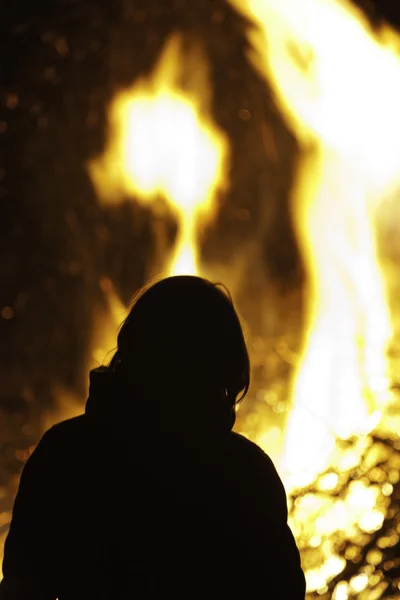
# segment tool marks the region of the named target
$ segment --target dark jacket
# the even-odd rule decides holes
[[[230,431],[210,432],[202,437],[167,432],[151,421],[135,426],[129,418],[112,418],[109,391],[106,395],[108,411],[101,410],[104,401],[91,391],[85,415],[58,424],[46,433],[26,464],[15,503],[10,531],[6,541],[3,568],[4,578],[0,586],[0,600],[113,600],[171,598],[184,600],[211,598],[252,598],[304,600],[305,586],[297,548],[287,522],[286,496],[282,484],[270,459],[260,448],[243,437]]]

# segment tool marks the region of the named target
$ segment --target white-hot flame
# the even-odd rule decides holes
[[[99,197],[107,202],[120,200],[129,195],[144,203],[149,203],[157,210],[157,200],[164,199],[175,214],[179,228],[173,256],[164,272],[172,274],[195,274],[198,270],[197,241],[198,230],[212,219],[218,207],[216,202],[218,191],[226,185],[226,164],[228,149],[226,138],[208,117],[210,89],[205,58],[196,46],[185,50],[180,36],[174,36],[168,41],[158,64],[148,79],[139,80],[129,89],[120,92],[113,101],[110,108],[110,136],[107,148],[103,156],[91,163],[90,170]]]
[[[299,141],[302,152],[292,199],[293,219],[308,277],[306,326],[304,352],[295,382],[294,403],[286,434],[286,467],[294,474],[304,476],[295,483],[310,481],[327,466],[336,437],[345,438],[371,430],[379,419],[381,410],[389,399],[386,357],[385,353],[391,330],[383,279],[375,243],[374,221],[375,211],[381,200],[399,182],[400,162],[400,123],[398,117],[400,102],[400,61],[397,52],[398,36],[388,26],[374,33],[361,13],[349,3],[332,0],[233,0],[234,4],[257,24],[257,28],[249,33],[253,48],[253,60],[273,88],[283,116]]]

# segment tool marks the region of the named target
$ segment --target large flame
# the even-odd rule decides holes
[[[129,89],[121,91],[112,102],[109,115],[110,135],[107,148],[103,156],[91,163],[90,170],[99,198],[107,202],[118,201],[129,195],[144,203],[149,203],[158,211],[160,198],[166,200],[178,219],[179,229],[174,253],[165,272],[173,274],[195,274],[198,270],[198,264],[196,236],[198,227],[213,218],[217,208],[216,197],[219,190],[226,182],[225,168],[228,148],[225,136],[211,121],[208,115],[210,100],[210,89],[205,57],[196,45],[185,49],[180,36],[174,35],[167,43],[158,64],[149,78],[140,80]]]
[[[299,141],[302,152],[292,202],[294,223],[308,274],[308,307],[303,357],[295,381],[294,406],[288,422],[286,438],[286,465],[292,473],[303,475],[302,483],[313,479],[327,465],[336,437],[345,438],[371,430],[389,398],[386,353],[391,328],[382,275],[377,256],[374,227],[374,213],[380,201],[399,180],[400,164],[400,129],[398,117],[400,102],[400,61],[397,52],[398,37],[388,26],[373,32],[361,12],[347,2],[327,0],[233,0],[234,4],[257,24],[250,33],[255,64],[273,87],[280,108],[287,122]]]

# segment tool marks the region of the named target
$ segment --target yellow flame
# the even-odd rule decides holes
[[[103,293],[103,306],[94,306],[93,313],[91,339],[89,353],[85,367],[85,377],[91,369],[108,363],[116,348],[117,344],[117,334],[120,326],[126,317],[128,311],[119,298],[110,279],[103,277],[100,281],[100,287]]]
[[[398,52],[399,36],[387,26],[374,33],[361,12],[346,1],[323,0],[231,0],[234,5],[257,24],[257,28],[249,32],[255,65],[273,87],[281,111],[298,140],[302,151],[292,202],[294,223],[308,275],[308,302],[304,350],[295,383],[294,406],[288,422],[286,438],[286,457],[288,470],[305,477],[296,483],[310,481],[327,466],[337,437],[345,438],[371,430],[380,418],[381,410],[389,399],[386,357],[385,353],[391,330],[384,285],[375,245],[374,214],[380,201],[399,182],[400,162],[400,127],[398,117],[400,102],[400,62]]]
[[[156,212],[161,205],[156,200],[165,199],[180,223],[174,254],[166,271],[172,274],[195,274],[198,270],[196,235],[199,225],[204,225],[215,215],[217,193],[226,183],[226,165],[228,146],[224,135],[209,118],[210,90],[206,60],[198,46],[184,47],[182,39],[176,34],[167,43],[159,61],[149,78],[139,80],[129,89],[120,92],[112,102],[109,115],[110,135],[107,148],[103,156],[90,164],[90,171],[99,198],[107,202],[117,201],[131,195],[144,204],[149,203]]]

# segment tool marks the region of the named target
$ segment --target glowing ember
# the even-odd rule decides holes
[[[308,275],[308,309],[304,353],[295,383],[294,406],[287,428],[287,467],[294,473],[304,472],[297,484],[310,481],[327,466],[337,438],[345,438],[372,430],[389,398],[386,359],[385,353],[391,330],[383,283],[374,241],[374,212],[379,202],[397,182],[400,165],[400,135],[397,116],[400,99],[400,60],[395,51],[396,35],[388,27],[375,34],[360,13],[348,3],[331,0],[308,0],[300,3],[293,0],[249,0],[234,4],[257,23],[259,29],[250,33],[256,64],[274,88],[281,110],[300,143],[303,152],[293,196],[294,222]]]
[[[213,218],[217,206],[215,201],[217,193],[226,181],[225,167],[227,155],[227,143],[225,137],[210,120],[207,115],[209,102],[209,87],[206,60],[197,47],[183,49],[182,40],[176,35],[169,40],[157,65],[149,79],[137,81],[130,89],[120,92],[112,102],[109,115],[110,131],[108,146],[103,156],[90,165],[90,170],[99,198],[107,202],[118,201],[129,195],[144,203],[152,203],[153,210],[158,210],[160,198],[166,199],[179,221],[179,231],[174,254],[166,271],[172,274],[192,274],[197,272],[196,234],[198,226]]]

